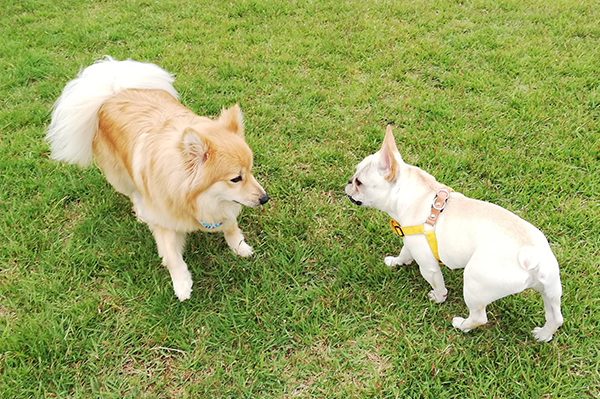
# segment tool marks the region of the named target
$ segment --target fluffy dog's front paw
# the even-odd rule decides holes
[[[398,257],[389,256],[384,258],[384,262],[388,267],[392,267],[399,264],[399,257]]]
[[[138,222],[141,223],[146,223],[146,222],[141,215],[141,213],[135,203],[134,202],[132,209],[132,210],[134,213]]]
[[[552,333],[549,332],[542,327],[537,327],[533,329],[532,333],[535,339],[539,342],[549,342],[552,338]]]
[[[190,273],[186,271],[188,275],[181,276],[173,280],[173,287],[176,295],[180,301],[183,301],[189,299],[191,295],[193,282]]]
[[[452,326],[458,329],[459,329],[464,332],[468,332],[471,330],[469,329],[463,329],[463,327],[462,326],[465,320],[464,318],[460,317],[454,317],[452,321]]]
[[[435,290],[431,290],[428,295],[430,299],[431,300],[437,303],[444,303],[447,297],[447,290],[442,291],[440,292],[436,292]]]
[[[247,257],[253,254],[253,250],[251,246],[250,246],[244,241],[242,241],[236,248],[232,248],[233,252],[237,255],[244,257]]]

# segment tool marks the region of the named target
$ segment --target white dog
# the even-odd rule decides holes
[[[378,209],[390,214],[392,227],[399,235],[404,236],[404,245],[398,257],[385,257],[385,265],[409,264],[414,260],[418,263],[421,273],[433,289],[429,294],[430,299],[440,304],[446,300],[447,293],[440,267],[442,263],[451,269],[464,268],[464,298],[469,310],[469,318],[454,317],[452,325],[465,332],[487,323],[486,306],[497,299],[532,288],[540,292],[544,302],[546,322],[544,326],[534,328],[533,335],[539,341],[551,341],[554,332],[564,323],[561,311],[561,286],[558,263],[544,235],[537,228],[510,212],[494,204],[468,198],[445,187],[432,176],[417,167],[404,163],[397,149],[390,126],[388,126],[381,150],[363,160],[356,168],[356,173],[349,181],[345,191],[349,198],[354,204]]]

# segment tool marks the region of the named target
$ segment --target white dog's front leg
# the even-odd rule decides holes
[[[427,259],[425,262],[419,263],[420,272],[425,279],[431,286],[433,290],[429,292],[429,298],[437,303],[442,303],[446,300],[448,291],[445,286],[443,274],[442,273],[438,262],[434,259]]]
[[[384,258],[384,262],[387,266],[392,267],[396,265],[407,265],[412,264],[413,258],[410,252],[406,246],[403,246],[400,253],[397,257],[389,256]]]
[[[151,227],[157,244],[158,252],[163,260],[163,264],[168,268],[171,276],[175,293],[179,300],[183,301],[190,298],[193,283],[191,275],[186,264],[183,260],[182,255],[186,234],[153,225]]]
[[[252,246],[251,248],[245,241],[245,239],[241,231],[238,226],[237,221],[229,222],[228,221],[228,225],[224,227],[224,236],[228,245],[235,254],[241,256],[246,257],[253,254]]]

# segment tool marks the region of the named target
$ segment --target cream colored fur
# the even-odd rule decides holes
[[[441,260],[450,269],[464,268],[464,298],[469,311],[469,318],[454,317],[452,325],[465,332],[487,323],[486,306],[497,299],[532,288],[540,292],[544,302],[546,321],[545,326],[533,329],[533,335],[539,341],[550,341],[554,333],[563,323],[560,305],[562,291],[558,264],[544,235],[531,224],[497,205],[469,198],[457,192],[452,192],[445,208],[434,227]],[[392,132],[388,125],[382,148],[378,153],[368,156],[357,166],[355,175],[350,179],[345,191],[353,203],[381,210],[387,213],[402,226],[422,225],[429,215],[432,202],[438,190],[444,186],[423,170],[404,163],[397,149]],[[421,273],[433,289],[429,294],[430,299],[440,304],[446,300],[447,291],[439,264],[434,257],[424,235],[404,236],[404,245],[398,257],[385,257],[384,262],[389,266],[410,264],[413,260],[417,262]],[[425,225],[426,230],[433,228]]]
[[[192,277],[182,256],[186,234],[193,231],[223,232],[227,243],[233,252],[241,256],[249,256],[254,252],[246,242],[236,222],[242,206],[256,207],[268,202],[268,196],[252,174],[252,153],[244,139],[244,127],[242,113],[238,105],[223,111],[217,120],[198,116],[177,101],[177,93],[172,86],[173,77],[156,65],[129,61],[116,61],[109,56],[82,71],[77,78],[68,83],[55,105],[47,135],[54,159],[84,166],[89,165],[93,157],[109,182],[116,190],[130,198],[139,221],[147,223],[155,237],[159,254],[171,274],[175,294],[182,301],[190,297],[192,290]],[[222,223],[218,227],[210,229],[201,224]]]

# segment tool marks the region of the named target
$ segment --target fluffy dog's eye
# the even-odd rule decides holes
[[[236,178],[229,180],[233,183],[237,183],[241,181],[242,180],[242,176],[236,176],[238,177],[234,177]]]
[[[355,182],[357,186],[361,186],[362,184],[362,182],[360,180],[356,178],[355,181]]]

